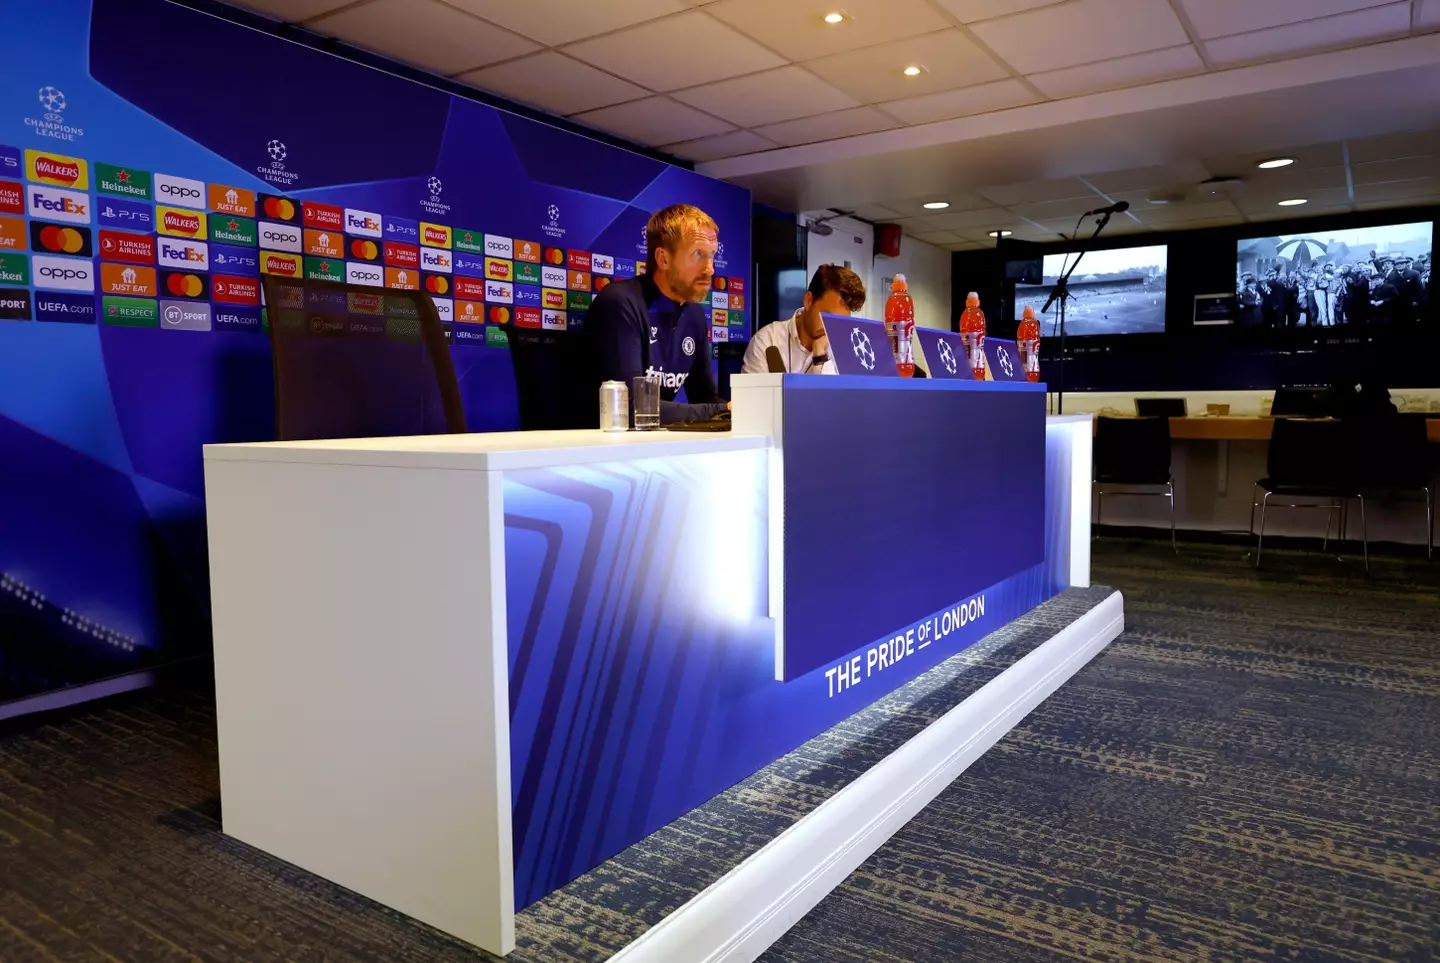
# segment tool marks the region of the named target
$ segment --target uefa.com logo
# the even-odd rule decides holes
[[[26,116],[23,123],[32,129],[37,136],[55,140],[73,142],[84,135],[84,129],[66,124],[64,113],[69,104],[63,91],[55,87],[47,85],[39,88],[36,95],[43,114],[39,117]]]
[[[443,183],[438,176],[430,176],[425,184],[428,191],[428,197],[421,200],[420,205],[427,213],[434,215],[447,215],[452,206],[442,200]]]
[[[541,226],[541,232],[550,238],[561,239],[565,236],[566,230],[559,225],[560,211],[557,205],[552,203],[547,207],[548,223]]]
[[[287,170],[284,162],[288,156],[288,147],[282,140],[272,139],[267,142],[265,150],[270,161],[268,165],[257,166],[256,171],[261,177],[274,184],[287,188],[293,187],[299,177],[295,172]]]

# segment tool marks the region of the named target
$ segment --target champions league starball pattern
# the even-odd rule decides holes
[[[952,348],[948,342],[942,340],[939,343],[939,354],[940,360],[946,371],[952,375],[957,374],[958,370],[958,364]]]
[[[868,335],[863,331],[857,328],[852,328],[850,338],[852,350],[862,366],[867,370],[873,370],[876,363],[876,356]]]

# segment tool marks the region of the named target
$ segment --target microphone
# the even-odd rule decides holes
[[[777,346],[772,345],[766,348],[765,354],[767,365],[767,369],[769,373],[788,373],[783,356]]]
[[[1119,213],[1123,213],[1129,209],[1129,203],[1123,200],[1106,207],[1100,208],[1086,212],[1082,217],[1099,216],[1108,216]]]

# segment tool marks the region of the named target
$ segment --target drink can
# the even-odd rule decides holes
[[[628,388],[622,381],[604,381],[599,387],[599,426],[602,431],[611,432],[623,432],[629,429],[629,409]]]

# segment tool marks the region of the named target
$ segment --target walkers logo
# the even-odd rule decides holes
[[[307,279],[343,283],[345,279],[343,261],[326,257],[305,257],[304,262],[304,275]]]
[[[406,290],[418,290],[419,282],[419,273],[417,269],[409,268],[385,267],[385,287],[393,289]]]
[[[90,292],[95,289],[95,273],[93,261],[77,258],[41,256],[37,254],[32,259],[35,287],[52,290],[64,290]]]
[[[343,225],[345,233],[371,238],[381,238],[387,236],[384,230],[381,215],[377,213],[353,209],[343,209]]]
[[[203,208],[206,196],[206,187],[203,181],[156,173],[154,177],[154,195],[158,202],[194,208]]]
[[[84,227],[72,227],[31,220],[30,225],[31,248],[36,251],[87,257],[93,256],[91,229]],[[5,247],[3,231],[0,231],[0,247]]]
[[[136,168],[122,167],[99,162],[95,162],[95,170],[96,190],[102,193],[114,194],[135,200],[149,201],[152,197],[151,172]]]
[[[283,223],[276,223],[261,221],[258,226],[261,247],[265,249],[299,253],[303,250],[302,232],[300,228]]]
[[[588,292],[592,290],[591,275],[582,271],[569,271],[567,288],[572,291],[579,291]]]
[[[344,253],[343,244],[343,237],[340,233],[327,230],[304,229],[303,234],[304,253],[315,256],[333,258],[342,257]]]
[[[537,286],[527,285],[514,285],[514,304],[519,305],[540,307],[542,303],[541,288]]]
[[[212,312],[212,324],[214,330],[247,333],[258,333],[263,331],[262,311],[254,308],[216,306]]]
[[[25,155],[27,176],[29,180],[60,187],[84,190],[89,187],[88,162],[78,158],[27,149]]]
[[[569,270],[574,271],[589,272],[591,269],[591,255],[587,252],[570,250],[566,252],[566,263]]]
[[[567,317],[565,311],[547,310],[543,310],[541,316],[541,327],[546,330],[563,331],[567,329]]]
[[[256,212],[256,194],[252,191],[224,185],[210,184],[208,188],[208,207],[214,212],[227,215],[254,216]]]
[[[200,211],[191,209],[170,207],[160,205],[154,210],[159,234],[189,238],[203,239],[207,236],[207,215]]]
[[[562,268],[557,268],[546,265],[541,268],[541,282],[544,287],[551,288],[565,288],[568,283],[568,273]]]
[[[149,232],[155,229],[155,217],[153,209],[146,203],[117,199],[105,198],[96,200],[96,219],[100,224],[140,232]]]
[[[453,273],[476,277],[485,277],[485,257],[473,255],[462,252],[456,252],[453,257]]]
[[[379,260],[381,251],[380,247],[375,241],[363,238],[351,238],[348,243],[348,254],[352,259],[371,261]]]
[[[441,321],[447,323],[453,322],[453,303],[451,299],[440,297],[432,297],[432,302]]]
[[[212,242],[255,246],[258,240],[258,229],[256,220],[238,216],[214,217],[209,219],[210,238]]]
[[[637,277],[636,265],[635,261],[627,259],[617,259],[615,261],[615,265],[614,276],[618,279]]]
[[[28,212],[31,216],[72,223],[88,224],[91,219],[91,198],[86,194],[52,188],[27,185]]]
[[[104,323],[111,325],[137,327],[158,327],[158,304],[155,300],[139,298],[114,296],[106,296],[101,299],[101,313]]]
[[[432,176],[427,179],[426,187],[429,196],[421,200],[420,205],[427,213],[437,216],[443,216],[449,213],[451,205],[442,199],[443,184],[440,178],[436,176]]]
[[[541,263],[542,247],[536,242],[516,240],[513,243],[513,260],[536,264]]]
[[[22,121],[38,136],[54,140],[73,142],[84,135],[84,129],[66,123],[64,113],[68,106],[67,99],[63,91],[55,87],[47,85],[38,88],[37,98],[43,112],[41,118],[26,116]]]
[[[0,289],[0,320],[26,321],[31,320],[31,296],[29,291],[23,290]]]
[[[106,263],[102,262],[100,266],[101,290],[103,294],[128,296],[155,297],[158,292],[157,270],[152,267]]]
[[[30,282],[29,260],[24,254],[18,254],[0,253],[0,285],[23,286],[28,286]]]
[[[209,256],[208,245],[204,242],[177,242],[161,236],[157,241],[157,258],[160,266],[199,271],[209,271]]]
[[[512,262],[491,257],[487,257],[485,263],[486,270],[485,275],[487,279],[506,281],[511,281],[513,276]]]
[[[399,267],[414,268],[419,267],[419,247],[412,245],[386,240],[383,244],[383,256],[386,264]]]
[[[549,238],[560,240],[565,236],[566,230],[560,224],[561,211],[556,204],[550,204],[546,211],[548,221],[541,225],[540,231]]]
[[[711,311],[711,321],[712,325],[721,326],[728,324],[728,311],[724,309],[716,309]]]
[[[559,248],[547,247],[543,253],[543,263],[547,265],[559,266],[563,267],[566,263],[565,251]]]
[[[452,272],[452,256],[448,250],[432,248],[422,248],[420,252],[422,270],[447,273]]]
[[[385,216],[383,220],[384,228],[383,233],[384,239],[398,241],[404,243],[419,243],[419,225],[417,221],[408,219]]]
[[[24,196],[21,183],[15,182],[0,180],[0,213],[11,214],[24,214],[26,210]]]
[[[592,301],[592,295],[588,293],[575,291],[569,291],[567,299],[566,306],[569,310],[576,311],[581,311],[588,310]]]
[[[512,239],[488,234],[484,238],[484,252],[487,256],[509,260],[514,257],[514,244]]]
[[[454,250],[485,254],[484,235],[479,232],[457,229],[453,233]]]
[[[5,217],[0,217],[0,251],[23,251],[26,246],[26,221],[18,219]]]
[[[188,272],[161,271],[159,277],[161,293],[168,296],[204,299],[208,297],[209,292],[208,277]]]
[[[514,263],[513,268],[514,280],[519,283],[537,285],[541,284],[541,269],[536,265],[525,263]]]
[[[92,324],[96,322],[96,308],[94,296],[88,295],[37,293],[34,300],[35,317],[38,321]]]
[[[260,300],[259,281],[255,278],[215,275],[212,279],[212,300],[218,303],[258,306]]]
[[[258,195],[258,208],[260,215],[273,222],[291,223],[295,221],[299,213],[295,204],[291,199],[277,195],[262,193]]]
[[[381,294],[357,293],[350,293],[346,295],[345,308],[349,313],[376,316],[384,315],[387,297]]]
[[[345,225],[345,214],[342,208],[305,200],[302,204],[302,219],[304,226],[319,229],[341,231]]]
[[[361,262],[346,262],[346,282],[352,284],[379,287],[383,286],[384,276],[383,268],[377,265]]]
[[[159,311],[162,329],[189,331],[210,331],[212,327],[212,308],[207,302],[161,301],[159,305]]]
[[[218,273],[253,277],[259,275],[259,255],[257,249],[222,245],[211,245],[210,249],[212,270]]]
[[[606,255],[595,254],[590,257],[592,273],[603,275],[613,275],[615,272],[615,263],[614,258]]]
[[[489,303],[508,304],[513,304],[513,287],[509,283],[493,281],[486,281],[485,286],[485,301]]]
[[[456,299],[455,304],[455,319],[457,323],[483,324],[485,320],[485,305],[481,302]]]
[[[566,292],[562,290],[558,290],[547,288],[542,289],[542,304],[545,309],[564,310],[566,303]]]
[[[426,222],[420,222],[420,245],[425,246],[451,249],[452,245],[452,230],[447,226],[433,224]]]
[[[443,275],[423,275],[422,289],[433,295],[448,295],[452,293],[451,279]]]
[[[303,265],[301,257],[291,254],[283,254],[267,251],[260,251],[260,273],[293,278],[301,276]]]
[[[486,281],[459,276],[455,276],[454,281],[454,288],[456,297],[484,301]]]

